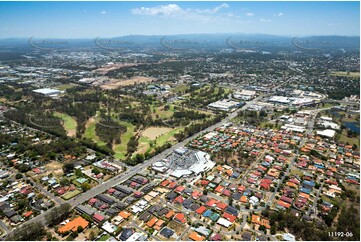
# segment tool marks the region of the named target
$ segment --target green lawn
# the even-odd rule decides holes
[[[164,119],[168,119],[172,117],[174,113],[174,105],[170,105],[170,109],[168,110],[164,110],[164,106],[158,107],[152,107],[152,111],[154,108],[155,112],[155,113],[152,114],[153,118],[155,118],[157,114],[160,117],[158,118]]]
[[[76,196],[82,192],[77,189],[73,190],[75,191],[68,192],[63,195],[62,196],[63,199],[68,200]]]
[[[66,84],[58,86],[55,88],[62,91],[73,87],[77,85],[74,84]]]
[[[184,127],[180,127],[180,128],[173,129],[173,130],[158,137],[155,141],[155,143],[154,147],[151,147],[150,145],[152,141],[152,140],[147,137],[143,136],[139,138],[139,142],[138,151],[143,151],[139,153],[144,153],[148,151],[151,152],[155,147],[159,147],[162,146],[171,138],[177,133],[184,130]]]
[[[179,85],[173,89],[173,91],[178,93],[179,92],[184,92],[189,89],[190,89],[190,87],[184,84],[185,85]]]
[[[359,148],[360,144],[360,141],[359,137],[357,137],[349,138],[347,135],[347,131],[345,130],[344,129],[340,137],[339,142],[345,143],[347,142],[351,145],[356,144]]]
[[[127,152],[127,145],[129,141],[134,134],[134,132],[135,126],[132,124],[128,122],[120,121],[119,123],[127,128],[127,131],[121,135],[121,143],[113,146],[113,149],[115,153],[115,158],[118,159],[124,159]]]
[[[343,200],[339,197],[331,198],[325,195],[322,195],[321,197],[323,201],[325,201],[335,205],[339,205],[339,206],[343,204],[344,200]]]
[[[341,105],[338,103],[326,103],[322,106],[321,104],[320,107],[323,108],[327,108]]]
[[[297,175],[301,177],[303,174],[303,172],[301,170],[297,169],[293,169],[289,172],[293,175]]]
[[[167,133],[162,135],[156,139],[156,144],[157,146],[161,146],[163,145],[172,137],[177,133],[184,130],[184,128],[182,127],[178,128],[177,128]]]
[[[110,238],[110,235],[108,234],[103,236],[97,241],[105,241]]]
[[[62,119],[64,123],[63,125],[65,130],[66,130],[68,135],[71,136],[75,136],[76,134],[77,123],[75,119],[72,117],[68,115],[63,113],[55,112],[54,115],[55,116]]]
[[[85,131],[83,136],[87,138],[91,139],[95,142],[100,146],[103,146],[107,144],[101,140],[97,135],[95,130],[96,124],[96,119],[98,118],[95,118],[95,119],[87,124],[88,126]]]

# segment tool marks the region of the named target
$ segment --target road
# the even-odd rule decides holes
[[[149,234],[148,232],[144,230],[135,223],[135,221],[132,221],[131,226],[134,227],[140,231],[148,236]],[[160,241],[160,239],[155,236],[151,234],[150,237],[156,241]]]
[[[0,220],[0,226],[4,232],[5,232],[2,236],[11,232],[12,229],[8,228],[8,227],[5,223],[4,224],[2,220]]]
[[[60,198],[56,196],[52,193],[48,191],[42,186],[36,183],[32,178],[28,177],[27,177],[31,182],[32,186],[36,187],[39,190],[49,198],[53,200],[55,203],[59,205],[63,203],[64,201]]]
[[[323,187],[324,183],[322,182],[318,191],[316,195],[312,206],[310,207],[309,208],[307,212],[307,215],[311,217],[311,211],[315,211],[314,212],[316,216],[317,207],[317,203]]]

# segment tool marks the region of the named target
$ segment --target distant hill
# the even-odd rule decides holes
[[[161,47],[162,42],[169,45],[182,44],[194,47],[198,47],[202,48],[206,47],[225,48],[235,47],[236,48],[245,48],[276,47],[283,47],[303,49],[359,49],[360,41],[360,36],[351,37],[345,36],[311,36],[305,37],[283,36],[260,34],[222,33],[220,34],[189,34],[169,35],[165,36],[159,35],[132,35],[110,38],[102,38],[102,37],[82,39],[76,39],[44,38],[38,39],[34,37],[29,41],[30,38],[12,38],[0,39],[0,50],[17,47],[21,47],[26,48],[30,47],[29,42],[33,42],[37,40],[62,41],[66,43],[67,48],[97,48],[96,43],[97,41],[99,46],[107,41],[114,45],[128,43],[129,47]]]

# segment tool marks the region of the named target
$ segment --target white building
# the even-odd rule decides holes
[[[223,99],[209,104],[208,106],[209,108],[224,111],[229,111],[239,106],[239,102],[234,101],[227,99]]]
[[[332,138],[334,137],[336,132],[335,130],[327,129],[325,130],[318,130],[316,131],[317,135],[323,136],[325,137]]]
[[[234,98],[247,101],[253,99],[256,95],[256,91],[247,90],[243,90],[239,92],[235,92],[233,95]]]
[[[54,96],[58,95],[62,93],[62,91],[55,89],[45,88],[41,88],[43,89],[39,89],[33,90],[33,92],[41,94],[47,96]]]

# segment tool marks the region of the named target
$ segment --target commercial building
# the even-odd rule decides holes
[[[241,104],[238,102],[227,99],[223,99],[209,104],[208,106],[209,108],[224,111],[229,111],[239,106]]]
[[[33,90],[33,92],[41,94],[47,96],[56,96],[62,93],[62,91],[55,89],[45,88],[41,88],[43,89],[39,89]]]
[[[243,100],[247,101],[253,99],[256,95],[256,91],[248,90],[243,90],[239,92],[235,92],[233,95],[234,98],[237,99]]]

